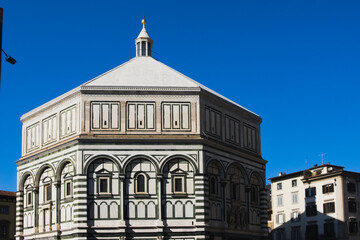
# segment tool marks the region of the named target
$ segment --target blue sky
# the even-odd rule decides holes
[[[0,124],[2,128],[0,143],[1,160],[0,177],[0,189],[16,191],[16,161],[21,156],[21,115],[96,76],[130,59],[134,54],[134,41],[141,29],[141,18],[144,13],[148,22],[147,29],[154,42],[154,51],[159,53],[159,60],[258,114],[263,118],[262,129],[262,157],[267,160],[267,178],[276,176],[279,171],[290,173],[305,168],[305,158],[309,167],[322,162],[319,154],[326,153],[324,162],[344,166],[348,170],[360,172],[358,149],[360,145],[359,130],[360,109],[359,105],[360,75],[360,1],[267,1],[226,1],[174,1],[129,1],[107,0],[102,1],[36,0],[0,1],[0,6],[4,7],[3,49],[19,62],[12,66],[3,60],[0,99]]]

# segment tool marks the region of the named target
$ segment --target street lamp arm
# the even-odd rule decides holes
[[[1,50],[5,55],[5,57],[6,61],[12,64],[15,64],[17,61],[9,55],[5,54],[7,53],[2,49]]]

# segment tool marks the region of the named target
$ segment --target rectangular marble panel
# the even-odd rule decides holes
[[[138,104],[137,107],[137,128],[140,129],[144,129],[145,127],[145,105],[143,104]]]
[[[128,107],[128,128],[131,129],[135,129],[136,125],[136,105],[134,104],[129,104]]]
[[[221,136],[221,114],[217,113],[216,114],[216,134],[217,136]]]
[[[95,129],[99,129],[100,127],[100,104],[93,104],[92,107],[92,128]]]
[[[182,107],[182,128],[185,129],[189,129],[190,127],[189,128],[190,116],[190,109],[189,105],[185,104],[183,104]]]
[[[206,132],[210,132],[210,129],[211,125],[210,127],[211,122],[210,115],[210,111],[207,107],[205,110],[205,130]]]
[[[102,128],[105,129],[109,128],[109,105],[107,104],[102,104]]]
[[[119,104],[112,104],[111,107],[111,128],[114,129],[119,129]]]
[[[178,104],[174,104],[172,105],[173,109],[172,108],[173,113],[172,118],[173,118],[172,123],[172,127],[175,129],[179,129],[180,127],[180,105]]]
[[[71,133],[75,132],[76,130],[76,109],[74,106],[71,110]]]
[[[164,104],[163,107],[163,128],[166,129],[170,129],[171,127],[171,105],[169,104]]]
[[[65,136],[66,134],[66,112],[62,112],[61,115],[61,136]]]
[[[147,104],[146,107],[146,118],[147,124],[146,128],[149,129],[154,129],[154,105],[150,104]]]

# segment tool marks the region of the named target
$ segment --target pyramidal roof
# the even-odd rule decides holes
[[[200,84],[162,63],[151,57],[135,57],[129,61],[97,77],[82,85],[82,86],[125,87],[171,87],[175,88],[180,87],[182,88],[187,87],[200,87]]]
[[[119,88],[134,89],[155,88],[159,90],[162,89],[177,89],[182,90],[186,89],[191,90],[197,89],[198,90],[204,90],[213,94],[243,109],[256,115],[256,114],[201,84],[151,57],[151,52],[153,41],[149,36],[145,26],[147,21],[144,18],[142,21],[143,27],[139,35],[135,40],[137,56],[129,61],[79,86],[83,89],[100,88]]]
[[[145,25],[144,25],[141,32],[139,34],[137,38],[150,38],[150,37],[147,31],[146,30]]]
[[[65,98],[82,90],[120,89],[127,90],[140,90],[144,89],[149,90],[153,89],[159,91],[163,90],[182,91],[199,91],[203,90],[210,93],[247,111],[257,116],[258,115],[201,84],[151,57],[152,41],[145,28],[146,21],[143,19],[143,28],[136,41],[135,39],[137,56],[134,58],[107,72],[58,97],[43,105],[23,115],[21,119],[25,118],[38,110],[48,107]],[[145,46],[145,49],[141,49]]]
[[[154,88],[158,89],[165,88],[170,88],[174,89],[179,88],[183,90],[185,88],[192,89],[196,88],[200,90],[204,90],[213,94],[229,102],[258,116],[258,115],[212,90],[190,78],[151,57],[135,57],[127,62],[81,85],[81,88],[103,87],[128,88],[126,89],[132,88],[136,89],[143,88]]]

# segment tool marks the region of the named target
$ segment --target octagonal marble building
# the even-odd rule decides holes
[[[22,156],[17,162],[17,212],[16,239],[172,239],[176,240],[221,239],[227,240],[244,239],[265,239],[267,235],[265,176],[265,161],[261,157],[260,134],[261,120],[259,116],[160,62],[152,58],[152,41],[147,32],[143,21],[143,28],[136,40],[136,57],[21,116],[23,125]]]

